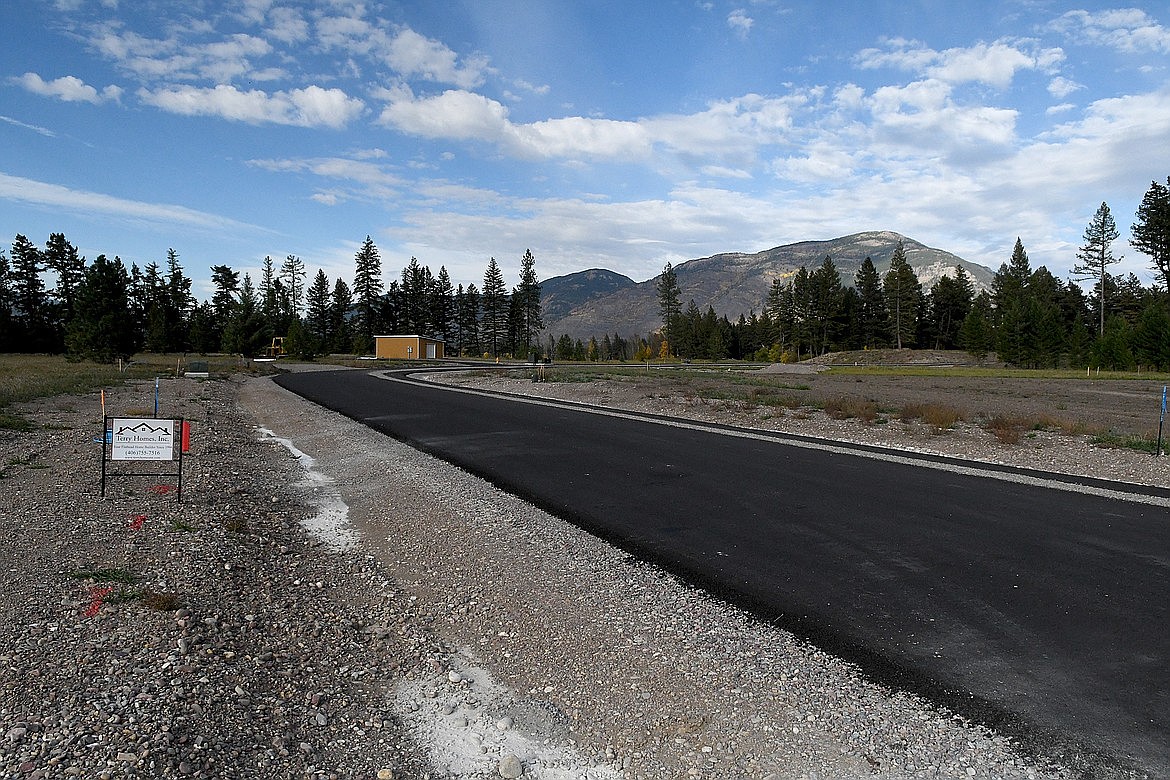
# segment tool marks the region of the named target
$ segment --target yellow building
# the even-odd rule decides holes
[[[375,340],[375,356],[380,359],[442,359],[444,355],[444,340],[416,335],[376,335]]]

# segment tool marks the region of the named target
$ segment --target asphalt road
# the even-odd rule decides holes
[[[278,384],[385,433],[452,462],[851,661],[879,681],[916,693],[1019,739],[1027,748],[1074,763],[1093,777],[1170,777],[1170,510],[1163,505],[1083,493],[1070,488],[874,457],[874,453],[795,446],[782,436],[750,438],[654,420],[593,414],[561,405],[537,404],[382,379],[360,371],[288,374]]]

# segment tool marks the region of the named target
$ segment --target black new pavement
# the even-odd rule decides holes
[[[1086,493],[1038,475],[1016,482],[1001,473],[892,459],[872,450],[816,447],[780,436],[746,437],[708,427],[666,425],[661,419],[595,414],[565,405],[537,404],[345,371],[290,374],[277,378],[282,386],[478,475],[860,665],[877,680],[915,692],[1019,739],[1033,750],[1070,761],[1095,777],[1170,777],[1170,494],[1150,489],[1146,499]],[[387,494],[398,489],[388,475]]]

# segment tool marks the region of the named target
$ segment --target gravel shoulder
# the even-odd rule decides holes
[[[876,687],[847,665],[692,588],[484,482],[289,394],[265,378],[217,381],[163,380],[164,412],[192,421],[192,449],[184,465],[183,500],[151,490],[161,480],[126,478],[104,500],[99,494],[101,413],[96,398],[54,398],[21,407],[42,426],[30,433],[0,432],[3,560],[11,585],[0,619],[0,768],[7,777],[93,777],[582,778],[1066,778],[1075,773],[1019,755],[1009,741],[905,694]],[[683,399],[623,397],[621,388],[589,386],[582,400],[727,422],[730,411]],[[1096,458],[1078,442],[1029,442],[1047,466]],[[143,384],[107,392],[107,405],[121,415],[148,404]],[[990,444],[909,431],[913,447],[937,447],[940,438],[983,449]],[[105,583],[87,575],[107,568],[133,573],[133,583]],[[1131,482],[1155,478],[1135,461],[1115,468]],[[828,419],[810,423],[836,438],[853,435]],[[570,392],[516,380],[515,392]],[[1001,462],[1025,456],[994,451]]]

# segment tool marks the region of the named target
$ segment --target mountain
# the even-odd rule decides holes
[[[604,269],[592,269],[563,276],[555,277],[541,282],[541,302],[543,318],[546,322],[559,320],[567,316],[576,308],[596,299],[602,298],[621,290],[636,286],[635,282],[627,276]]]
[[[988,289],[994,274],[990,269],[967,261],[951,253],[929,247],[892,231],[871,231],[824,241],[807,241],[781,246],[753,254],[727,253],[691,260],[673,267],[681,292],[680,300],[685,310],[692,298],[703,312],[711,305],[717,313],[734,321],[741,315],[762,311],[773,279],[788,279],[803,266],[812,271],[830,256],[846,285],[851,285],[862,262],[868,255],[880,273],[885,272],[898,241],[902,242],[908,262],[913,267],[925,291],[958,264],[971,277],[977,289]],[[587,296],[563,314],[559,307],[555,317],[544,303],[546,295],[542,294],[546,332],[556,337],[566,333],[580,339],[616,332],[624,336],[643,335],[661,327],[655,279],[618,287],[608,294]],[[579,274],[542,281],[542,292],[560,287],[562,281]],[[613,273],[588,271],[582,274]]]

